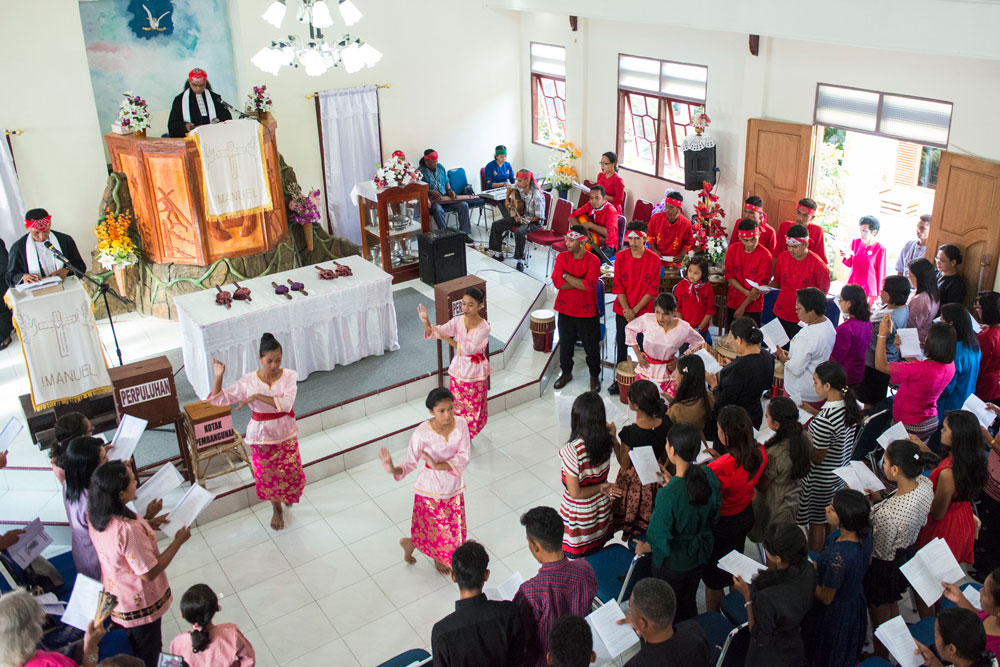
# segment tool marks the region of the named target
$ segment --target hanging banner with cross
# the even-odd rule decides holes
[[[37,411],[56,405],[76,401],[98,394],[109,392],[111,387],[105,358],[91,308],[91,300],[77,278],[71,276],[64,280],[63,289],[47,293],[21,293],[11,290],[9,294],[13,307],[13,320],[18,333],[30,382],[32,403]]]
[[[263,155],[263,126],[255,120],[241,119],[197,127],[188,135],[194,139],[200,152],[202,169],[202,186],[206,214],[209,221],[215,221],[273,210]]]

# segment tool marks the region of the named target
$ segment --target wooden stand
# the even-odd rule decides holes
[[[410,249],[412,259],[394,259],[393,254],[404,240],[429,231],[430,225],[428,186],[424,183],[412,183],[406,186],[387,188],[377,193],[377,203],[359,195],[357,196],[360,219],[363,255],[369,262],[373,260],[373,249],[378,248],[380,268],[393,276],[393,284],[419,277],[419,262],[415,246]],[[404,227],[395,229],[390,226],[390,216],[406,215],[411,221]]]
[[[468,275],[435,285],[435,320],[437,325],[443,325],[454,317],[462,314],[461,307],[461,302],[466,290],[471,287],[475,287],[481,290],[484,296],[480,317],[487,319],[487,309],[486,286],[485,280],[473,275]],[[446,367],[443,357],[443,345],[447,346],[449,351],[449,364],[454,355],[454,350],[448,345],[439,340],[437,344],[439,387],[443,387]],[[489,358],[489,345],[488,343],[484,354]]]
[[[185,420],[185,429],[195,481],[201,485],[205,480],[218,477],[250,466],[250,461],[241,435],[233,429],[231,406],[216,406],[204,401],[184,405]],[[211,461],[218,456],[223,456],[229,465],[217,473],[207,474]],[[232,456],[241,463],[235,464]]]

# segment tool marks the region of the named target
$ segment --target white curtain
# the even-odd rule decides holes
[[[361,241],[359,217],[356,201],[352,201],[350,193],[357,183],[371,180],[381,157],[377,88],[373,84],[354,88],[324,91],[319,95],[322,138],[328,211],[334,235],[344,237],[360,245]]]
[[[10,149],[5,137],[0,134],[0,235],[9,250],[14,241],[21,237],[24,233],[23,220],[26,211],[14,166],[13,159]]]

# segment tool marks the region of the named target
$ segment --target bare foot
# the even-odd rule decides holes
[[[277,502],[272,502],[273,511],[270,525],[272,529],[276,531],[284,529],[285,525],[281,503]]]
[[[287,502],[283,504],[285,505],[284,506],[288,508],[291,508],[293,504],[291,502]]]
[[[451,568],[436,560],[433,560],[433,565],[434,563],[435,568],[439,573],[447,575],[451,573]]]
[[[400,538],[399,543],[404,552],[404,561],[409,564],[415,564],[416,560],[413,556],[414,546],[411,538]]]

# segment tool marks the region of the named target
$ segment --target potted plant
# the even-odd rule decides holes
[[[719,197],[712,192],[713,186],[707,182],[703,182],[703,188],[698,194],[698,201],[694,206],[693,227],[694,243],[693,248],[688,254],[689,258],[698,253],[705,254],[709,259],[711,273],[720,273],[725,257],[728,246],[728,238],[723,222],[725,211],[718,202]]]
[[[321,215],[318,204],[321,193],[319,189],[310,190],[307,194],[300,191],[291,198],[288,204],[289,214],[289,220],[294,223],[302,225],[307,250],[312,251],[314,246],[313,224],[321,220]]]
[[[247,103],[245,108],[246,112],[257,116],[262,122],[270,118],[272,106],[272,101],[269,95],[266,91],[266,85],[253,86],[253,92],[248,95]]]
[[[418,168],[406,160],[401,151],[397,151],[382,165],[377,165],[373,180],[377,188],[381,189],[389,187],[405,186],[422,179]]]
[[[573,163],[582,155],[572,142],[566,141],[549,141],[552,151],[552,161],[550,165],[550,174],[554,189],[556,189],[560,198],[566,199],[570,188],[578,181],[578,175]]]
[[[705,111],[705,106],[703,105],[696,109],[691,119],[696,135],[701,135],[707,127],[712,121]]]
[[[98,239],[97,250],[99,263],[106,269],[113,270],[119,293],[126,296],[130,294],[134,284],[131,273],[128,268],[138,263],[139,258],[135,245],[128,232],[131,225],[131,219],[128,211],[122,211],[117,215],[107,208],[106,214],[98,223],[94,230]]]
[[[129,93],[124,93],[125,100],[121,102],[118,114],[119,123],[124,130],[129,130],[135,133],[137,137],[141,138],[146,136],[146,131],[150,125],[150,118],[147,103],[144,99],[136,95]]]

